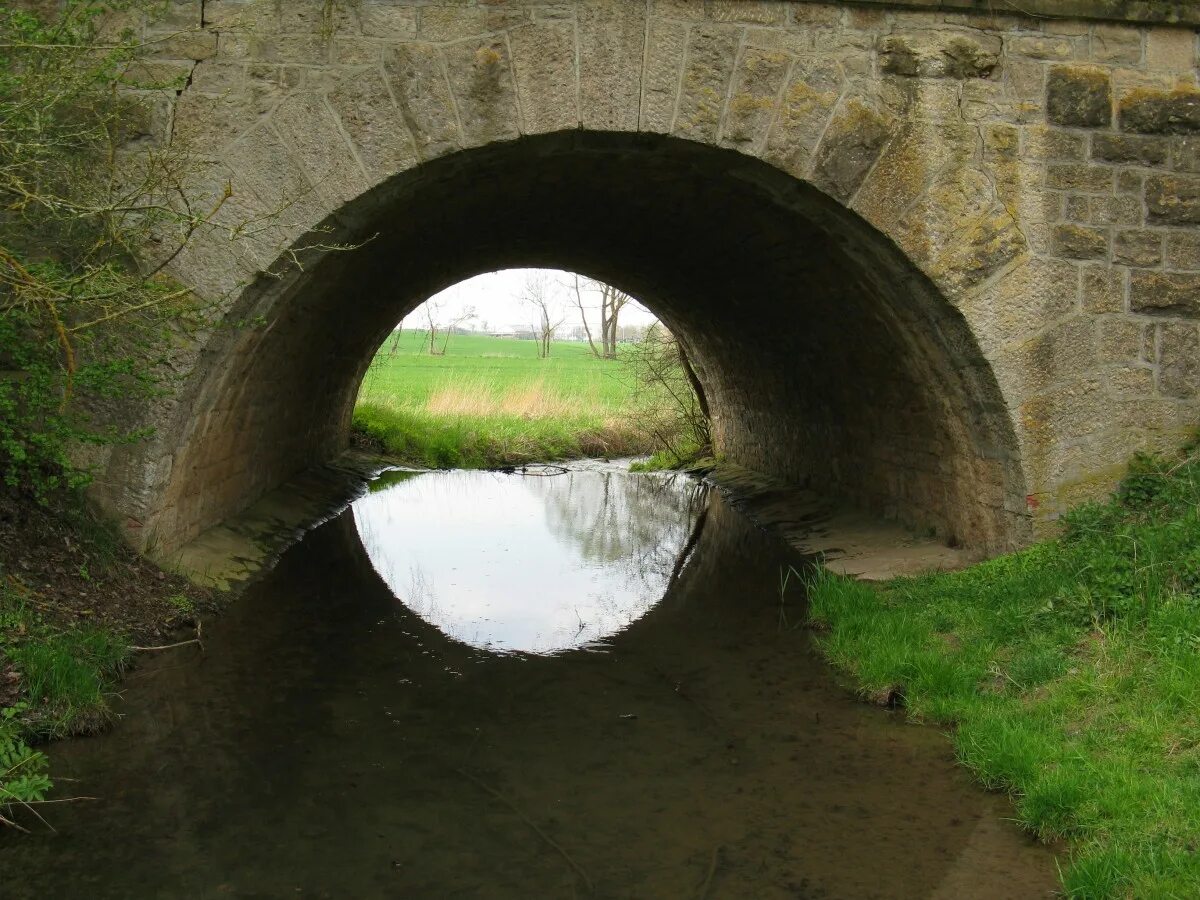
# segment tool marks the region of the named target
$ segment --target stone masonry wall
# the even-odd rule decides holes
[[[229,221],[295,198],[286,218],[233,246],[209,236],[179,258],[175,274],[240,318],[250,312],[280,323],[304,287],[292,277],[264,286],[258,276],[322,220],[338,234],[362,234],[404,214],[397,181],[460,152],[557,132],[666,135],[758,160],[822,196],[795,214],[839,249],[838,266],[861,300],[809,305],[804,281],[772,279],[770,304],[817,312],[854,307],[880,340],[860,368],[829,361],[829,391],[861,375],[835,404],[809,404],[821,422],[778,429],[810,451],[762,446],[801,381],[737,381],[737,333],[705,334],[705,321],[724,321],[716,311],[684,320],[726,405],[723,429],[730,452],[796,475],[804,470],[870,506],[919,508],[948,533],[957,527],[946,509],[973,484],[1013,517],[989,546],[1022,541],[1022,515],[1044,528],[1066,505],[1109,489],[1131,451],[1178,445],[1200,421],[1200,93],[1196,25],[1152,24],[1189,19],[1188,4],[1121,4],[1076,0],[1077,15],[1134,19],[1118,22],[945,10],[947,4],[580,0],[576,2],[494,2],[200,0],[173,3],[167,18],[146,27],[159,48],[151,65],[177,88],[154,93],[158,141],[183,141],[211,165],[205,177],[214,196],[230,182]],[[273,447],[245,439],[269,413],[268,396],[220,379],[235,353],[258,353],[256,339],[229,340],[218,329],[179,360],[180,392],[148,415],[158,439],[115,454],[99,499],[168,546],[235,510],[332,440],[323,437],[269,462]],[[797,341],[816,367],[854,348],[856,334],[826,327],[819,342]],[[644,259],[644,285],[664,290],[661,307],[672,312],[669,279]],[[898,400],[914,406],[904,440],[889,441],[873,423],[896,435]],[[312,294],[303,307],[332,328],[341,314]],[[691,215],[724,216],[698,181]],[[472,253],[471,231],[460,220],[447,227],[462,254]],[[689,264],[663,239],[662,268]],[[510,225],[476,222],[483,243]],[[741,237],[770,244],[784,224]],[[843,419],[832,410],[859,397],[860,412]],[[911,264],[911,273],[880,260],[894,250]],[[387,314],[396,318],[416,296],[402,293]],[[812,281],[834,298],[834,271]],[[344,404],[331,419],[345,425],[345,387],[329,391]],[[919,445],[930,429],[946,433],[939,443]],[[822,465],[820,457],[862,451]]]

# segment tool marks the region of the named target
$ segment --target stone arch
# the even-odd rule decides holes
[[[203,345],[155,440],[113,460],[133,472],[147,502],[135,512],[140,539],[162,552],[237,511],[302,468],[329,458],[345,446],[354,397],[369,358],[397,319],[437,290],[482,271],[513,266],[550,266],[580,271],[618,284],[646,302],[686,341],[709,392],[719,450],[737,463],[842,496],[873,511],[991,551],[1020,543],[1028,533],[1024,480],[1014,431],[993,373],[962,315],[894,242],[827,193],[745,154],[671,136],[572,129],[487,143],[421,163],[343,202],[324,223],[329,233],[301,235],[294,247],[315,239],[366,242],[353,252],[318,255],[280,277],[259,277],[229,304],[222,321]]]

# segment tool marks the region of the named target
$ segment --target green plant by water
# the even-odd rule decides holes
[[[1020,823],[1042,839],[1069,841],[1062,882],[1069,896],[1080,898],[1179,898],[1200,896],[1200,455],[1194,446],[1179,456],[1138,456],[1117,493],[1107,502],[1085,504],[1064,517],[1061,537],[959,572],[898,579],[877,587],[820,571],[810,579],[810,620],[823,632],[819,643],[832,661],[852,674],[864,694],[898,693],[914,718],[952,724],[958,757],[988,788],[1011,793]]]

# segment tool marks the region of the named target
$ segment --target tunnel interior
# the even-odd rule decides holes
[[[375,351],[399,319],[439,290],[482,272],[515,267],[565,268],[614,284],[647,304],[687,346],[710,402],[717,451],[733,462],[825,493],[951,541],[994,551],[1020,544],[1028,525],[1017,445],[994,376],[962,317],[887,237],[811,186],[741,154],[664,136],[572,131],[529,137],[445,156],[399,175],[349,202],[326,223],[321,239],[362,243],[353,251],[312,254],[304,266],[251,285],[227,316],[234,322],[261,321],[258,327],[219,329],[191,404],[193,415],[174,462],[163,530],[184,538],[226,517],[299,470],[330,458],[346,446],[357,389]]]

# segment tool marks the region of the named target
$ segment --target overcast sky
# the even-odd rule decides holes
[[[535,319],[528,304],[521,300],[529,275],[543,273],[551,287],[553,299],[566,314],[564,328],[579,324],[571,274],[560,270],[532,269],[510,269],[480,275],[454,285],[430,299],[441,305],[441,319],[443,323],[455,318],[468,308],[474,308],[478,318],[469,326],[479,330],[498,331],[527,329]],[[621,311],[621,324],[645,325],[654,321],[655,317],[638,304],[630,303]],[[599,304],[598,294],[584,292],[584,302],[589,314],[589,323],[594,329],[598,323],[597,309]],[[426,322],[424,310],[419,307],[404,320],[404,328],[422,328]]]

